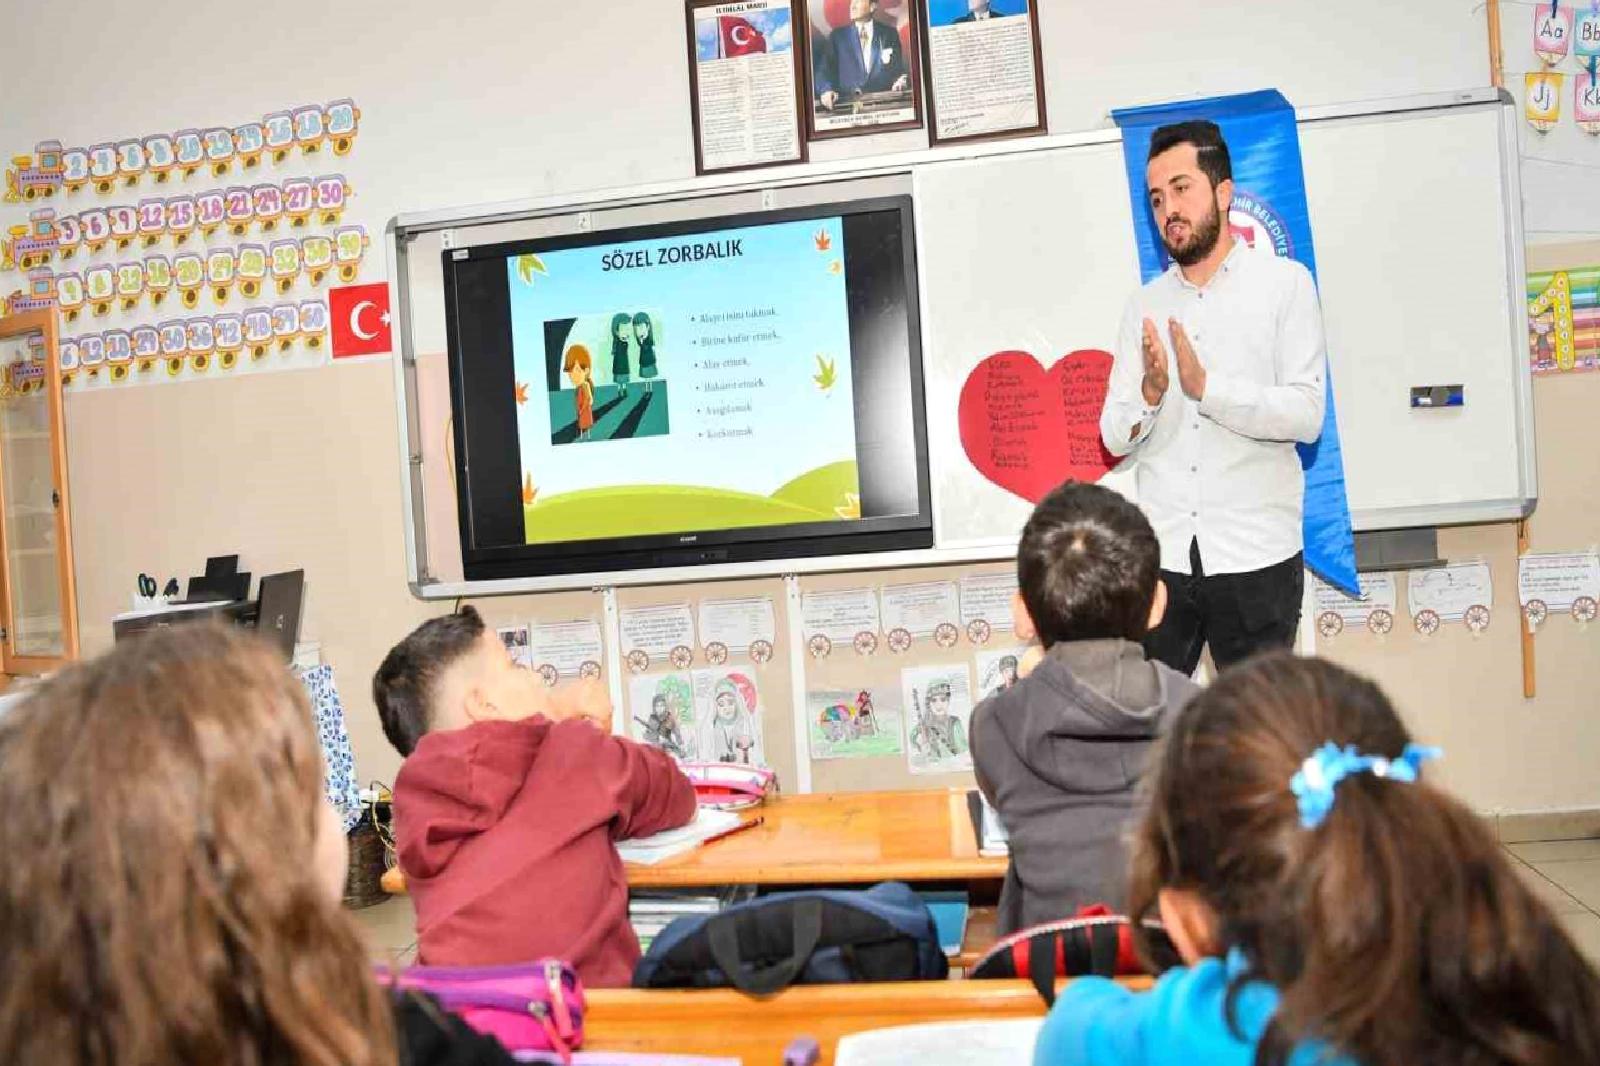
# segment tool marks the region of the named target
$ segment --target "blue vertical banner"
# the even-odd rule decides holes
[[[1234,236],[1255,248],[1298,260],[1316,277],[1317,272],[1294,109],[1278,91],[1267,91],[1114,111],[1111,115],[1121,129],[1142,282],[1147,282],[1167,270],[1170,260],[1149,206],[1145,177],[1148,149],[1153,132],[1163,125],[1204,118],[1218,124],[1230,150],[1235,191],[1228,224]],[[1322,434],[1316,443],[1297,446],[1305,475],[1304,536],[1306,564],[1322,579],[1353,596],[1359,594],[1353,538],[1330,371],[1325,377],[1326,401]]]

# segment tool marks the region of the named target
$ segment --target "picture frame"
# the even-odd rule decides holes
[[[1048,120],[1037,0],[925,0],[920,28],[927,87],[928,128],[931,146],[1036,135],[1047,132]]]
[[[802,163],[808,159],[806,129],[802,117],[807,82],[802,67],[803,43],[794,40],[798,0],[685,0],[686,40],[696,175],[706,175]]]
[[[871,60],[864,53],[868,43],[857,45],[851,30],[852,0],[802,0],[806,75],[804,103],[808,140],[824,140],[922,128],[925,123],[922,30],[922,0],[868,0],[872,25]]]

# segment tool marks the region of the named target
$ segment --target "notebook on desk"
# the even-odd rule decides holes
[[[942,1066],[987,1066],[1031,1062],[1042,1018],[1026,1018],[995,1021],[964,1021],[901,1026],[846,1035],[839,1038],[834,1060],[835,1066],[890,1066],[918,1062],[938,1063]]]
[[[997,813],[978,789],[967,792],[968,807],[980,855],[991,857],[1007,856],[1009,852],[1009,841],[1008,834]]]
[[[740,814],[703,807],[698,808],[694,819],[684,826],[641,838],[623,841],[618,844],[618,851],[624,862],[651,865],[690,851],[715,837],[740,825],[742,821]]]

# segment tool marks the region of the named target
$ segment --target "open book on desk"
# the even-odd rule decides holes
[[[619,842],[618,851],[623,861],[645,865],[652,865],[677,855],[690,851],[713,838],[736,829],[743,820],[738,813],[699,807],[693,820],[684,826],[645,837]]]
[[[1009,852],[1009,839],[1008,834],[997,813],[980,791],[971,789],[967,794],[968,806],[980,855],[991,857],[1007,856]]]

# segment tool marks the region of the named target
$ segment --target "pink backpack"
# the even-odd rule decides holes
[[[475,1030],[496,1037],[510,1051],[553,1051],[569,1062],[571,1049],[582,1045],[585,996],[581,983],[570,965],[552,958],[529,963],[479,967],[413,966],[397,972],[381,966],[375,969],[380,984],[397,989],[418,991],[429,995]]]

